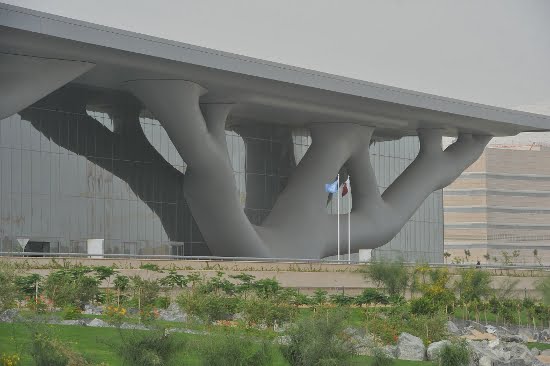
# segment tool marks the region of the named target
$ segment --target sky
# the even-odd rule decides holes
[[[281,0],[271,1],[249,0],[160,0],[150,1],[128,0],[101,0],[85,1],[63,0],[0,0],[15,5],[154,36],[354,78],[480,103],[550,115],[550,0],[342,0]]]

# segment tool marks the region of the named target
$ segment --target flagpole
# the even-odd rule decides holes
[[[340,198],[339,178],[339,173],[337,176],[337,222],[338,226],[337,235],[338,235],[337,242],[337,258],[339,262],[340,260],[340,201],[339,196]]]
[[[351,264],[351,194],[350,189],[351,191],[350,180],[350,176],[348,175],[347,183],[348,193],[348,244],[348,264]]]

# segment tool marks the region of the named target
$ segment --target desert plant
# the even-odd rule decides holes
[[[229,333],[208,336],[208,342],[201,342],[200,351],[200,357],[203,365],[208,366],[260,366],[272,364],[273,354],[271,345],[265,340],[256,341],[241,335]]]
[[[409,282],[409,274],[407,269],[402,260],[389,261],[385,260],[380,260],[378,261],[374,261],[362,268],[362,272],[364,273],[365,277],[369,278],[376,283],[377,287],[383,287],[389,296],[399,295],[404,296],[407,287]]]
[[[167,365],[185,346],[184,342],[169,334],[165,334],[164,330],[155,330],[144,332],[120,332],[120,342],[112,345],[116,353],[123,361],[124,365],[159,366]]]
[[[287,346],[282,346],[282,351],[285,358],[292,366],[335,365],[350,365],[352,358],[356,351],[348,338],[342,336],[344,325],[344,315],[340,312],[320,312],[313,316],[301,319],[295,325],[288,333],[289,342]]]
[[[452,342],[443,346],[437,356],[436,361],[436,366],[468,366],[470,363],[470,351],[468,345],[465,340],[460,340],[462,341]]]

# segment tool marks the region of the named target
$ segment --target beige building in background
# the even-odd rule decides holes
[[[452,184],[444,190],[444,250],[452,255],[446,261],[451,262],[465,259],[465,249],[470,251],[469,263],[479,260],[483,263],[550,264],[550,144],[527,144],[495,145],[488,147],[480,158],[471,166]]]

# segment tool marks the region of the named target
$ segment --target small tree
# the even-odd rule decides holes
[[[404,264],[402,260],[391,261],[382,260],[378,261],[374,261],[369,264],[364,266],[362,270],[366,278],[370,278],[375,283],[377,287],[383,286],[389,296],[404,296],[407,287],[409,282],[409,272]]]
[[[447,251],[445,251],[444,254],[443,253],[445,263],[447,263],[448,259],[449,258],[451,257],[451,253]]]
[[[487,253],[483,255],[483,257],[486,261],[487,262],[491,261],[490,260],[490,256],[489,253]]]
[[[117,305],[119,308],[120,304],[120,298],[122,293],[129,287],[129,283],[130,281],[128,276],[126,276],[118,274],[113,281],[115,289],[117,290]]]
[[[6,310],[12,308],[15,304],[17,296],[16,277],[16,273],[15,268],[12,264],[5,261],[0,261],[0,314]]]
[[[465,257],[466,262],[469,262],[469,259],[471,255],[471,253],[469,249],[465,249],[464,251]]]

